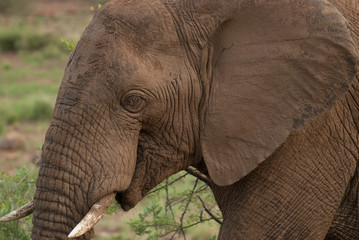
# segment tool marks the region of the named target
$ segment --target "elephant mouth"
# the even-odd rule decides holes
[[[114,199],[116,194],[112,193],[108,195],[103,197],[94,204],[82,220],[76,226],[67,237],[72,238],[78,237],[84,234],[93,228],[103,216],[107,210],[110,206]]]
[[[97,223],[103,216],[115,198],[120,205],[123,210],[127,211],[131,209],[136,206],[137,202],[143,198],[142,194],[135,196],[133,191],[130,191],[131,195],[127,190],[123,192],[115,192],[103,197],[94,204],[83,219],[81,221],[72,231],[68,236],[69,238],[73,238],[81,236],[94,227]],[[133,201],[133,199],[137,199],[137,201]]]
[[[120,192],[116,192],[115,198],[118,204],[121,206],[122,210],[127,211],[128,211],[136,206],[139,201],[143,198],[142,194],[138,193],[134,193],[133,191],[130,192],[126,190],[127,191]]]

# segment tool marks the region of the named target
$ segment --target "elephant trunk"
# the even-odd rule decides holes
[[[60,130],[59,126],[52,126],[48,130],[41,158],[41,164],[36,185],[37,189],[34,198],[34,205],[32,239],[54,239],[52,238],[67,239],[68,235],[71,231],[87,212],[90,208],[87,197],[87,190],[90,186],[89,167],[80,159],[83,153],[79,144],[65,145],[66,139],[70,139],[69,135]],[[87,239],[91,237],[91,231],[85,235],[83,239]]]
[[[92,207],[98,206],[97,202],[101,202],[104,197],[111,195],[112,199],[105,201],[107,206],[101,208],[100,214],[94,218],[98,221],[114,198],[114,193],[125,189],[132,178],[121,173],[122,171],[126,172],[128,170],[123,166],[114,166],[116,161],[123,158],[117,149],[108,150],[109,145],[104,146],[102,136],[107,134],[99,134],[96,138],[94,133],[86,129],[86,124],[81,125],[76,125],[64,122],[64,116],[58,119],[55,115],[46,134],[45,141],[42,152],[39,174],[36,185],[36,190],[34,198],[33,226],[32,235],[32,239],[67,239],[69,234],[76,226],[82,220]],[[78,239],[89,239],[94,234],[92,229]],[[88,228],[80,228],[86,232],[94,226],[86,224]],[[79,232],[73,232],[73,236],[79,236]],[[97,221],[91,221],[95,224]],[[96,127],[90,126],[95,129]]]

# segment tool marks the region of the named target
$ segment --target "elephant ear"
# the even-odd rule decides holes
[[[211,82],[208,91],[208,105],[201,122],[201,143],[203,156],[211,178],[218,185],[222,186],[234,183],[253,170],[284,142],[291,131],[300,129],[312,119],[329,109],[348,89],[356,72],[357,51],[344,19],[331,5],[321,1],[299,1],[257,1],[242,8],[235,18],[224,23],[218,30],[212,40],[212,68],[206,70]]]

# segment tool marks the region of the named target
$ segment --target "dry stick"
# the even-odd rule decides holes
[[[169,203],[168,188],[168,179],[167,177],[165,186],[166,194],[166,199],[165,212],[165,216],[167,216],[167,210]]]
[[[196,189],[198,182],[199,179],[197,178],[195,182],[194,186],[191,192],[191,194],[188,200],[184,210],[181,216],[180,221],[180,230],[182,233],[184,237],[184,239],[186,239],[184,230],[183,225],[183,220],[186,213],[193,197],[195,189]]]
[[[182,175],[169,183],[168,184],[168,180],[166,180],[166,185],[149,192],[149,194],[151,194],[160,190],[164,188],[166,189],[166,213],[167,211],[167,206],[168,206],[172,214],[172,215],[174,222],[176,222],[174,216],[173,209],[172,211],[171,203],[169,203],[168,189],[168,185],[170,185],[178,181],[183,178],[189,174],[197,178],[193,189],[192,190],[191,195],[188,201],[187,202],[185,209],[180,219],[180,225],[179,229],[177,229],[171,237],[170,240],[174,238],[178,231],[181,231],[184,237],[185,240],[186,238],[185,234],[183,230],[187,228],[191,227],[201,222],[206,221],[213,219],[220,222],[216,217],[212,216],[213,214],[209,213],[213,218],[209,219],[202,220],[194,224],[192,224],[188,226],[183,226],[183,219],[185,214],[192,199],[193,195],[198,183],[198,179],[204,182],[208,185],[209,181],[208,177],[196,170],[195,169],[187,168],[186,170],[186,174]],[[209,211],[207,208],[205,208],[206,212]],[[164,235],[171,233],[169,232]]]
[[[222,224],[222,221],[213,214],[206,206],[204,202],[201,198],[202,197],[198,196],[197,197],[201,202],[204,210],[214,219],[217,223]]]
[[[170,239],[171,240],[174,238],[178,231],[177,229],[175,232],[174,230],[174,232]],[[166,236],[168,234],[170,234],[168,233],[166,234],[164,235]]]
[[[205,190],[208,186],[209,181],[208,177],[204,175],[195,169],[188,168],[186,169],[187,173],[181,176],[174,180],[170,183],[169,184],[167,179],[166,181],[166,185],[151,192],[151,193],[155,192],[164,188],[166,189],[166,213],[167,211],[167,205],[170,209],[173,217],[174,222],[176,222],[175,220],[173,211],[171,207],[172,203],[169,203],[168,185],[169,185],[183,178],[189,174],[195,177],[196,177],[196,181],[191,193],[190,197],[187,202],[187,204],[183,213],[180,219],[180,227],[178,228],[174,231],[170,231],[160,236],[162,237],[167,235],[173,232],[172,237],[171,235],[170,240],[172,240],[176,235],[179,231],[181,231],[184,237],[184,239],[186,239],[185,232],[184,234],[184,229],[189,228],[198,224],[202,222],[213,220],[218,221],[216,222],[221,223],[221,221],[217,218],[205,207],[204,202],[200,199],[204,207],[202,208],[212,217],[208,219],[202,219],[202,216],[201,218],[198,222],[191,224],[187,226],[183,226],[183,219],[186,212],[191,201],[198,183],[198,179],[204,182],[208,185],[203,187],[201,187],[199,191],[201,191]]]
[[[207,184],[208,185],[210,181],[208,177],[205,175],[201,173],[197,170],[191,168],[187,168],[186,171],[186,172],[195,177],[196,177]]]
[[[187,168],[186,171],[193,176],[197,177],[199,179],[204,182],[208,185],[210,180],[209,179],[208,177],[201,173],[197,170],[189,168]],[[222,224],[222,221],[213,214],[206,206],[204,202],[201,198],[200,196],[197,196],[200,201],[201,201],[203,208],[217,223]]]
[[[169,198],[168,188],[169,182],[168,184],[168,179],[166,179],[166,186],[165,184],[166,188],[165,187],[166,191],[166,204],[165,213],[167,217],[167,207],[168,207],[171,213],[173,221],[174,221],[175,224],[176,222],[176,221],[172,207],[172,205]]]

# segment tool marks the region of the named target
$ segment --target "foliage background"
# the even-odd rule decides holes
[[[41,146],[51,117],[54,103],[68,57],[84,29],[97,9],[107,1],[87,0],[0,0],[0,174],[0,217],[31,200],[34,192]],[[220,225],[208,214],[212,213],[219,221],[221,217],[220,212],[207,185],[192,175],[197,174],[192,168],[189,173],[185,171],[171,177],[158,186],[134,209],[126,213],[120,211],[117,204],[113,204],[104,218],[96,226],[95,231],[98,239],[215,239]],[[8,223],[0,223],[0,239],[30,239],[31,216],[19,221]]]

